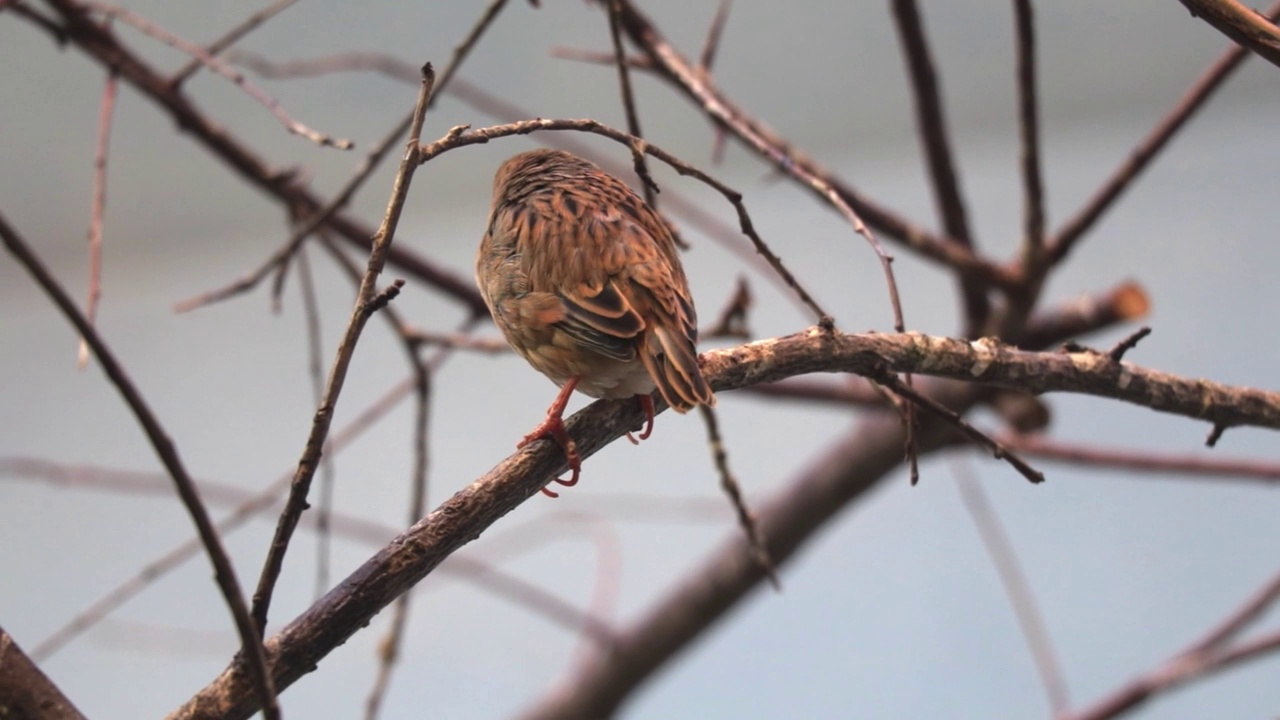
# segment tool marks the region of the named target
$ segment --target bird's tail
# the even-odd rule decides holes
[[[715,396],[700,372],[696,350],[691,340],[659,325],[650,328],[645,336],[644,345],[640,354],[642,361],[664,400],[677,412],[684,413],[699,405],[715,406]]]

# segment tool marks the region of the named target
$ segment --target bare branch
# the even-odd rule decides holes
[[[422,147],[419,153],[420,161],[424,163],[445,152],[470,145],[487,143],[493,139],[542,131],[573,131],[594,133],[626,145],[634,152],[638,151],[652,155],[670,166],[682,175],[691,176],[716,190],[732,204],[737,212],[742,231],[801,300],[819,317],[829,317],[757,233],[739,192],[725,185],[694,166],[643,140],[590,119],[532,119],[507,124],[474,129],[464,125],[453,127],[440,139]]]
[[[1177,133],[1223,84],[1250,53],[1245,48],[1236,46],[1228,49],[1215,61],[1143,140],[1138,144],[1077,213],[1067,220],[1055,234],[1049,246],[1049,255],[1052,262],[1060,263],[1083,235],[1087,233]],[[1280,1],[1270,7],[1266,14],[1273,21],[1280,17]]]
[[[639,140],[643,138],[636,106],[628,67],[620,34],[618,15],[620,11],[618,0],[606,0],[610,36],[619,78],[619,83],[627,125],[628,133]],[[642,191],[645,203],[656,210],[657,188],[648,171],[644,153],[636,151],[639,145],[633,147],[635,170],[641,181]]]
[[[105,66],[117,66],[121,78],[165,110],[179,128],[189,133],[212,154],[259,189],[292,211],[316,212],[323,206],[321,200],[294,182],[292,174],[276,170],[240,141],[223,126],[209,118],[182,93],[175,91],[164,77],[89,20],[73,0],[49,0],[49,4],[60,14],[66,24],[58,27],[55,36],[78,47]],[[404,272],[412,275],[463,304],[476,314],[487,314],[487,310],[472,280],[461,277],[402,247],[392,247],[387,260]],[[367,250],[375,230],[346,215],[334,214],[326,223],[347,242]],[[40,24],[39,17],[19,12],[20,17]]]
[[[1066,391],[1105,396],[1159,410],[1230,424],[1280,428],[1280,394],[1182,378],[1117,362],[1097,353],[1031,353],[985,341],[971,342],[917,335],[843,334],[819,327],[795,334],[701,355],[705,377],[719,392],[809,372],[912,372],[1038,392]],[[567,461],[557,447],[545,442],[519,451],[449,499],[376,554],[342,584],[343,591],[330,593],[267,641],[277,684],[287,687],[368,622],[370,618],[455,552],[563,472]],[[603,659],[569,687],[581,695],[545,706],[544,717],[602,717],[668,656],[694,637],[765,576],[744,538],[737,536],[632,630],[622,631]],[[898,464],[903,433],[897,420],[878,413],[778,498],[761,506],[756,514],[770,555],[780,565],[824,521]],[[634,402],[601,400],[569,418],[567,428],[585,459],[641,423],[641,410]],[[256,709],[241,670],[233,665],[171,716],[192,717],[196,708],[227,718],[246,718]],[[975,388],[942,383],[929,395],[940,404],[960,413],[979,399]],[[926,452],[944,445],[950,427],[929,417],[921,419],[920,450]]]
[[[973,245],[966,208],[953,158],[944,109],[940,95],[937,72],[933,63],[916,0],[894,0],[892,7],[913,90],[917,122],[935,201],[945,232],[957,242],[969,247]],[[962,275],[961,281],[967,337],[980,337],[990,310],[989,300],[984,285]]]
[[[1221,647],[1249,623],[1253,622],[1280,597],[1280,574],[1272,578],[1222,623],[1208,632],[1206,636],[1152,670],[1145,672],[1087,708],[1060,716],[1061,720],[1105,720],[1117,717],[1140,706],[1150,699],[1193,681],[1205,679],[1234,665],[1280,652],[1280,630],[1231,647]]]
[[[1054,648],[1045,622],[1033,595],[1029,581],[1022,568],[1013,545],[979,480],[965,463],[953,462],[952,467],[954,477],[963,502],[996,569],[1044,686],[1052,713],[1055,717],[1066,710],[1070,703],[1064,674]]]
[[[718,420],[714,409],[703,404],[699,409],[707,432],[708,442],[723,490],[729,498],[734,509],[739,523],[750,546],[754,559],[758,562],[775,591],[781,591],[781,585],[774,562],[768,553],[767,547],[755,518],[747,506],[739,484],[728,464],[728,455],[719,428]]]
[[[242,74],[197,45],[175,35],[142,16],[127,9],[107,3],[89,0],[83,3],[84,7],[90,8],[107,16],[115,18],[166,44],[190,55],[212,71],[226,78],[270,111],[288,132],[301,136],[322,147],[329,146],[342,150],[348,150],[354,147],[354,143],[346,139],[333,137],[315,130],[304,124],[292,119],[282,108],[279,101],[252,83]]]
[[[661,73],[692,99],[711,117],[724,124],[731,133],[771,163],[782,173],[797,180],[829,203],[834,193],[855,214],[866,219],[870,226],[930,259],[963,271],[985,282],[1002,287],[1015,287],[1019,279],[1007,269],[975,256],[969,248],[951,239],[937,237],[862,195],[836,178],[826,169],[729,101],[706,74],[700,72],[671,46],[629,0],[622,0],[621,20],[624,30]]]
[[[85,720],[85,718],[62,692],[21,649],[9,633],[0,626],[0,713],[7,718],[39,720]]]
[[[87,320],[78,310],[70,297],[4,217],[0,214],[0,238],[6,248],[81,335],[106,375],[119,392],[143,431],[160,461],[172,478],[177,492],[196,528],[200,541],[215,571],[215,579],[235,622],[241,641],[242,653],[250,667],[250,683],[266,717],[270,720],[278,720],[280,715],[259,632],[251,619],[233,566],[176,448],[163,427],[114,355]]]
[[[1018,94],[1020,148],[1024,203],[1023,265],[1033,286],[1030,290],[1033,299],[1037,294],[1044,270],[1045,232],[1045,212],[1040,161],[1040,149],[1036,81],[1034,18],[1030,0],[1014,0],[1016,52],[1016,70]]]
[[[323,400],[314,416],[312,427],[294,477],[285,509],[281,514],[254,594],[253,615],[260,633],[265,629],[272,592],[283,566],[284,557],[300,516],[307,506],[307,496],[327,438],[334,410],[359,338],[371,314],[395,295],[389,290],[377,291],[376,284],[386,261],[387,251],[392,242],[414,172],[418,166],[419,141],[428,101],[432,93],[436,75],[429,62],[422,69],[423,76],[411,126],[409,144],[395,179],[382,224],[375,235],[366,270],[361,282],[352,314],[339,346],[326,386]]]
[[[108,149],[118,85],[118,72],[112,67],[107,74],[100,106],[94,161],[93,198],[91,208],[91,220],[88,234],[89,268],[88,294],[86,303],[85,316],[90,325],[95,324],[101,293],[102,247],[106,196]],[[82,338],[78,354],[78,364],[81,369],[86,368],[90,355],[89,347]]]
[[[747,315],[754,301],[750,288],[745,277],[739,276],[734,293],[712,326],[699,331],[698,338],[702,340],[725,338],[744,340],[750,339],[751,334],[747,321]]]
[[[1280,30],[1264,16],[1236,0],[1180,0],[1193,16],[1201,18],[1240,45],[1250,50],[1275,65],[1280,66]]]
[[[1280,483],[1280,463],[1223,458],[1196,454],[1177,454],[1102,447],[1094,445],[1068,442],[1039,435],[1006,433],[998,436],[1002,443],[1029,456],[1076,465],[1104,467],[1156,474],[1162,477],[1181,476],[1196,480],[1207,480],[1217,476],[1258,481],[1268,484]]]
[[[219,56],[232,45],[263,24],[298,1],[299,0],[275,0],[271,4],[252,14],[205,48],[205,52],[210,56]],[[204,65],[197,57],[173,75],[171,82],[175,87],[179,87],[183,84]]]

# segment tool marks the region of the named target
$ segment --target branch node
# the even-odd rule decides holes
[[[1225,432],[1228,428],[1228,425],[1223,423],[1215,423],[1205,442],[1206,446],[1210,448],[1214,448]]]
[[[1127,352],[1135,347],[1143,339],[1153,331],[1149,326],[1143,326],[1120,342],[1116,345],[1107,353],[1112,361],[1119,363]]]
[[[363,311],[366,316],[370,316],[374,313],[386,307],[399,294],[406,281],[398,278],[390,285],[381,291],[364,307]]]

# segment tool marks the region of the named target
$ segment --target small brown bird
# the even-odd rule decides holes
[[[625,184],[590,162],[566,152],[542,149],[510,157],[496,172],[488,226],[477,256],[477,283],[495,321],[512,347],[538,370],[562,388],[543,421],[518,444],[518,448],[540,439],[553,438],[564,450],[572,475],[563,485],[576,484],[582,460],[561,418],[574,388],[592,397],[616,399],[636,396],[646,414],[646,427],[639,439],[650,437],[655,410],[649,393],[656,388],[671,407],[681,414],[700,404],[714,405],[715,399],[698,366],[696,314],[670,229],[662,218]]]

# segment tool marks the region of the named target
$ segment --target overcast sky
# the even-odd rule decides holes
[[[635,696],[627,718],[788,717],[1046,717],[1047,703],[1001,587],[956,492],[949,462],[933,460],[914,489],[901,471],[826,530],[783,570],[784,593],[757,592]],[[297,463],[313,408],[296,277],[277,317],[264,289],[196,313],[173,315],[173,302],[224,284],[255,267],[286,237],[282,211],[198,147],[141,95],[122,87],[112,136],[101,329],[168,428],[194,476],[259,489]],[[1276,493],[1258,484],[1147,478],[1047,464],[1042,487],[972,453],[959,453],[981,478],[1012,538],[1046,617],[1076,706],[1088,703],[1192,641],[1277,570]],[[1280,69],[1251,61],[1073,255],[1045,293],[1055,303],[1136,278],[1152,295],[1154,332],[1128,359],[1180,374],[1275,388],[1276,169],[1279,165]],[[930,227],[936,226],[888,2],[736,1],[714,69],[718,83],[741,105],[872,196]],[[682,502],[719,496],[698,420],[666,413],[646,444],[616,443],[585,463],[582,483],[557,501],[534,497],[469,550],[581,607],[589,604],[601,563],[617,572],[616,621],[632,619],[737,528],[727,509],[689,520]],[[1224,39],[1174,1],[1037,3],[1049,226],[1064,220],[1226,45]],[[103,72],[76,50],[63,50],[8,11],[0,15],[0,212],[27,236],[78,298],[84,293],[94,137]],[[56,488],[0,471],[0,623],[30,649],[107,591],[192,533],[176,499]],[[422,583],[384,717],[504,718],[543,694],[571,669],[579,639],[523,608],[441,572]],[[75,337],[19,268],[0,258],[0,454],[144,471],[160,466],[99,370],[75,371]],[[156,717],[175,707],[220,672],[235,646],[234,632],[202,558],[167,576],[43,666],[89,717]],[[998,258],[1013,250],[1021,229],[1009,3],[923,2],[977,239]],[[332,193],[412,101],[416,90],[384,78],[352,74],[264,85],[296,119],[358,143],[354,153],[319,148],[284,132],[266,110],[207,72],[188,86],[193,100],[279,167],[298,166],[320,193]],[[604,13],[582,2],[511,3],[459,75],[541,117],[590,117],[622,126],[614,70],[550,58],[550,47],[608,48]],[[743,192],[759,230],[848,331],[892,329],[876,259],[839,218],[732,143],[718,175]],[[445,498],[506,456],[554,397],[554,387],[517,358],[461,356],[437,375],[433,407],[431,498]],[[381,51],[443,67],[482,3],[346,3],[303,1],[241,43],[280,60],[344,51]],[[497,163],[538,140],[519,138],[448,154],[420,169],[401,228],[400,241],[469,278]],[[850,413],[728,396],[719,405],[731,458],[752,498],[766,498],[858,420]],[[337,508],[397,528],[404,527],[412,413],[407,403],[338,458]],[[1201,449],[1206,426],[1093,399],[1050,397],[1055,437],[1189,453]],[[377,619],[283,696],[285,717],[353,717],[361,713],[386,619]],[[1255,664],[1150,704],[1136,718],[1261,717],[1280,707],[1275,660]],[[709,168],[711,129],[683,98],[652,78],[638,80],[645,134],[658,145]],[[375,322],[359,349],[334,425],[339,428],[408,373],[398,344]],[[907,323],[912,330],[956,334],[956,292],[947,274],[897,251]],[[206,42],[258,7],[254,2],[174,3],[154,0],[127,5],[187,38]],[[735,255],[689,229],[686,265],[703,318],[713,317],[743,271]],[[290,554],[271,629],[305,609],[313,597],[315,538],[302,532]],[[696,58],[715,4],[668,1],[641,4],[680,49]],[[770,282],[747,270],[758,299],[750,320],[757,337],[790,333],[811,323]],[[313,253],[322,299],[326,364],[351,304],[346,278]],[[396,303],[415,324],[448,331],[462,314],[428,288],[412,283]],[[264,519],[227,538],[243,584],[252,587],[274,522]],[[447,96],[428,117],[426,136],[492,120]],[[1274,434],[1233,429],[1216,453],[1275,459]],[[732,209],[706,190],[662,170],[658,182],[731,223]],[[354,205],[372,224],[385,204],[393,167],[384,166]],[[335,540],[335,583],[377,549],[360,539]],[[166,69],[184,62],[176,52],[122,27],[120,33]],[[592,148],[625,162],[622,148],[592,137]],[[1092,341],[1103,348],[1133,329],[1119,328]]]

